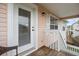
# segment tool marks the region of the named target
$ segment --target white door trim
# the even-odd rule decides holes
[[[8,4],[8,44],[7,42],[8,46],[13,46],[18,45],[18,37],[17,32],[18,34],[18,27],[17,29],[18,25],[17,27],[18,23],[17,24],[18,20],[17,21],[18,17],[18,14],[16,17],[15,14],[17,14],[17,10],[15,13],[14,10],[18,8],[17,7],[13,5],[16,5],[14,4]],[[34,45],[35,43],[35,48],[38,49],[38,7],[34,4],[28,3],[30,4],[23,4],[24,6],[27,5],[29,8],[29,5],[32,9],[33,8],[35,15],[35,17],[34,17],[36,20],[35,24],[37,24],[33,26],[35,26],[35,31],[36,35],[35,36],[35,40]],[[21,5],[21,4],[20,3],[20,5]],[[16,33],[16,34],[15,35],[15,33]]]

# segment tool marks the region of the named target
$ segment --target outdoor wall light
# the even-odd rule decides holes
[[[47,13],[43,12],[42,11],[42,15],[45,15]]]

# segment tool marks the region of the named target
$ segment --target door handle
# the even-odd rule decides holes
[[[35,27],[32,27],[32,31],[35,31],[34,28]]]
[[[32,31],[35,31],[33,28]]]

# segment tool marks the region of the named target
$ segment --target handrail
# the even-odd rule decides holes
[[[0,46],[0,55],[2,55],[2,54],[14,49],[16,49],[16,56],[18,56],[18,46],[8,47],[6,47]]]
[[[58,31],[61,38],[66,48],[66,46],[64,40],[60,32],[61,31]]]

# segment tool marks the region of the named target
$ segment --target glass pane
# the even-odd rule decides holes
[[[58,25],[55,25],[55,30],[59,29],[58,28]]]
[[[55,25],[57,25],[57,19],[54,19]]]
[[[50,29],[54,29],[55,27],[55,25],[50,25]]]
[[[50,24],[55,24],[55,21],[53,17],[51,15],[50,20]]]
[[[19,8],[19,25],[18,23],[19,27],[19,46],[22,46],[30,43],[30,19],[31,13],[29,11]]]

